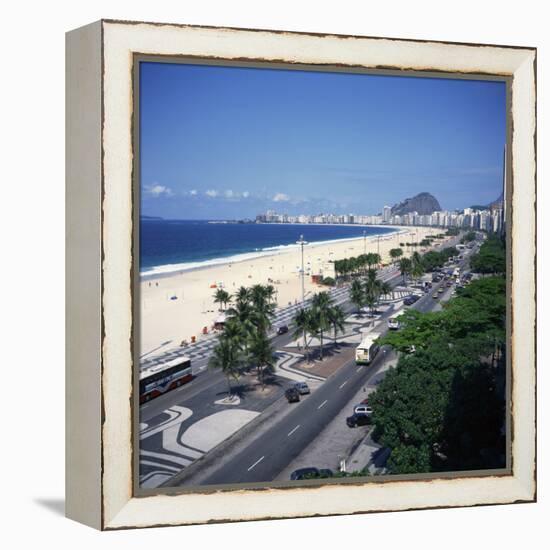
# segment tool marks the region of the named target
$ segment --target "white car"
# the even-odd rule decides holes
[[[398,319],[393,317],[389,319],[388,320],[388,326],[389,330],[397,330],[400,328],[400,324]]]
[[[354,407],[354,414],[363,414],[368,415],[372,414],[373,410],[371,406],[366,404],[359,404]]]

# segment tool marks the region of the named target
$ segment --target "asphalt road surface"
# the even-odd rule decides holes
[[[334,375],[327,380],[319,389],[306,399],[298,403],[287,405],[296,409],[284,417],[281,421],[250,443],[245,449],[225,462],[212,474],[202,481],[201,485],[217,485],[243,483],[255,483],[271,481],[314,440],[323,429],[350,401],[361,386],[365,386],[389,358],[392,352],[383,348],[370,366],[356,366],[354,360],[349,361]],[[432,289],[411,307],[423,312],[434,310],[441,298],[435,299],[431,297],[442,286],[446,291],[440,295],[447,297],[452,289],[446,287],[446,280],[433,285]],[[467,264],[471,251],[468,251],[458,265],[462,270]],[[343,424],[342,429],[352,429]]]
[[[356,366],[354,360],[348,361],[336,374],[331,377],[315,392],[300,403],[287,404],[295,410],[258,438],[253,440],[247,448],[226,462],[214,473],[200,484],[211,485],[241,483],[253,483],[271,481],[306,447],[352,398],[361,386],[365,386],[383,364],[390,352],[384,349],[380,351],[371,366]],[[342,429],[351,429],[344,425]]]

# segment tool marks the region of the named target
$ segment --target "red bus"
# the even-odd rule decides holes
[[[190,359],[186,357],[181,357],[162,364],[151,366],[143,369],[140,373],[140,403],[146,402],[188,382],[193,378]]]

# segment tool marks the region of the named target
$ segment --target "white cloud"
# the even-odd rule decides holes
[[[225,191],[225,197],[231,199],[229,198],[234,198],[238,196],[238,194],[236,194],[230,189]]]
[[[245,198],[247,198],[251,195],[250,194],[248,191],[244,191],[242,194],[242,196]]]
[[[145,186],[145,191],[154,197],[167,196],[172,196],[173,194],[172,190],[169,187],[155,183],[154,185]]]
[[[198,192],[196,191],[198,190],[194,189],[192,190],[188,193],[192,196],[196,196]]]
[[[275,196],[271,199],[275,202],[286,202],[290,200],[290,197],[287,195],[283,193],[278,193],[274,195]]]
[[[218,196],[218,191],[214,190],[208,190],[204,193],[209,197],[214,198]]]

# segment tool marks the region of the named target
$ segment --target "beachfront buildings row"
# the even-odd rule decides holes
[[[503,207],[498,206],[485,209],[467,208],[460,211],[437,211],[430,214],[420,214],[412,212],[401,215],[392,215],[390,206],[384,206],[382,213],[377,215],[336,214],[298,215],[280,214],[272,210],[256,216],[256,223],[279,223],[324,224],[397,225],[413,226],[456,227],[466,229],[477,229],[501,234],[505,228]]]

